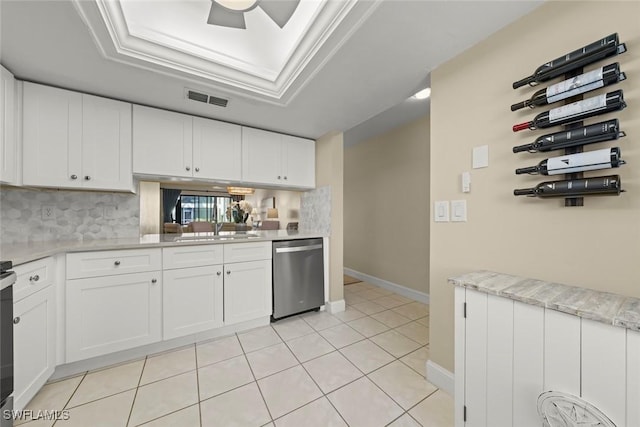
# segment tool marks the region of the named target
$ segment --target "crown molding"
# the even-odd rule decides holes
[[[356,0],[327,1],[320,9],[289,55],[282,69],[278,72],[214,52],[215,61],[210,59],[173,48],[162,42],[134,36],[129,32],[120,1],[106,0],[73,0],[74,7],[89,30],[94,41],[103,57],[110,60],[168,75],[209,87],[226,94],[251,98],[278,105],[287,105],[320,70],[365,21],[383,0],[360,2]]]

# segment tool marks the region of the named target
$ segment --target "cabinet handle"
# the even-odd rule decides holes
[[[90,179],[91,181],[91,177],[87,175],[86,177],[85,175],[85,180],[89,181]]]
[[[73,174],[69,177],[73,180],[76,180],[77,179],[77,175],[76,174]]]
[[[216,274],[218,275],[216,276],[220,276],[222,274],[219,270]]]
[[[199,167],[196,167],[195,170],[195,172],[199,172],[200,168],[199,170]]]
[[[277,179],[281,179],[281,176],[278,176]]]
[[[13,324],[18,325],[16,324],[20,323],[20,319],[21,320],[19,316],[17,318],[16,316],[13,320]]]
[[[114,262],[115,267],[116,266],[118,266],[122,263],[118,260]]]
[[[31,276],[29,277],[29,281],[34,282],[40,281],[38,280],[40,279],[39,275],[35,274],[37,275]]]
[[[191,168],[188,166],[187,165],[185,169],[187,170],[185,171],[190,171]]]
[[[229,275],[231,274],[231,271],[229,270],[228,269],[226,273],[228,274],[226,275]]]
[[[284,179],[287,180],[287,176],[284,176]]]
[[[152,284],[156,284],[157,283],[157,279],[153,278],[151,281]]]

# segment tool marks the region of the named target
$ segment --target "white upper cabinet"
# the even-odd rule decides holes
[[[241,139],[241,127],[238,125],[194,117],[193,122],[193,176],[197,178],[219,180],[241,181],[242,144]]]
[[[131,104],[83,94],[83,116],[82,137],[83,143],[82,156],[83,186],[95,189],[131,189],[133,185],[132,171],[131,134],[132,125],[131,120]]]
[[[15,135],[15,80],[13,75],[3,67],[0,66],[0,123],[1,127],[0,136],[0,182],[11,184],[15,184],[17,179],[16,168],[16,157],[17,153],[16,146],[17,141]]]
[[[33,186],[124,191],[132,191],[131,150],[131,104],[60,89],[24,82],[23,151],[23,184]]]
[[[282,135],[283,165],[283,175],[286,183],[300,187],[307,187],[311,188],[315,187],[315,141],[287,135]]]
[[[134,174],[173,177],[192,177],[196,179],[227,181],[239,181],[241,177],[241,126],[147,107],[134,106],[133,122]]]
[[[192,116],[146,107],[134,105],[133,110],[133,174],[139,174],[174,177],[192,177],[193,129],[193,120]]]
[[[315,187],[315,141],[246,127],[242,131],[243,153],[243,161],[242,165],[243,181],[250,183],[258,183],[291,187],[311,188]]]

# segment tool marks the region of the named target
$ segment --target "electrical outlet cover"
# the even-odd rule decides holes
[[[43,205],[41,209],[42,216],[42,220],[55,220],[55,207],[53,206],[47,206]]]
[[[466,200],[451,200],[451,222],[467,222],[467,209]]]

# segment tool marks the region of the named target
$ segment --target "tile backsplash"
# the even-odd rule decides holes
[[[301,229],[330,234],[331,230],[331,186],[326,186],[302,193],[300,200],[300,219],[299,228]]]
[[[104,239],[120,237],[137,237],[139,233],[140,204],[138,195],[134,194],[55,190],[37,190],[18,188],[1,188],[0,193],[0,241],[5,244],[62,240],[83,240]],[[48,218],[45,211],[50,211],[52,215]]]

